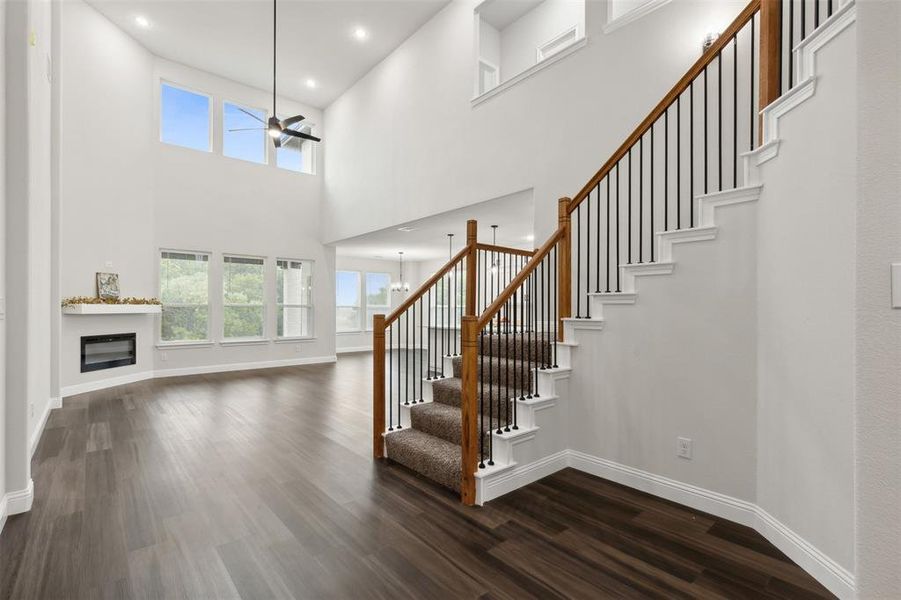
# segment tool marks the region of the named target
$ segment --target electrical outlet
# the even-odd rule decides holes
[[[692,460],[693,450],[693,440],[685,437],[677,437],[677,456],[688,460]]]
[[[160,355],[160,360],[162,361],[166,361],[168,360],[168,356],[167,352],[161,352]]]

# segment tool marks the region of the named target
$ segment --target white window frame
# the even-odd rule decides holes
[[[225,158],[233,160],[237,160],[246,163],[267,166],[271,160],[270,156],[274,156],[274,152],[268,152],[271,145],[270,138],[266,130],[266,122],[270,115],[267,109],[249,105],[225,98],[221,102],[221,127],[222,133],[220,147],[221,155]],[[227,133],[225,121],[225,110],[227,104],[249,110],[262,112],[264,122],[260,124],[261,128],[263,153],[263,161],[259,162],[246,160],[238,157],[230,156],[225,154],[225,137]]]
[[[391,311],[392,301],[391,278],[391,273],[382,271],[367,271],[363,274],[362,283],[362,288],[361,301],[364,306],[362,313],[362,317],[364,321],[364,330],[368,332],[373,330],[372,324],[367,318],[370,308],[381,308],[385,309],[384,315],[388,315]],[[368,292],[367,279],[369,274],[376,275],[385,275],[388,277],[387,296],[387,305],[374,305],[371,307],[368,302]]]
[[[251,255],[245,255],[230,253],[223,253],[220,265],[221,271],[220,275],[221,285],[221,312],[222,316],[221,323],[221,343],[224,344],[245,342],[262,341],[267,340],[266,334],[267,314],[266,283],[266,257]],[[261,290],[262,294],[262,300],[260,304],[245,304],[227,303],[225,300],[226,289],[225,288],[226,258],[249,259],[262,261],[261,267],[262,267],[263,278]],[[262,331],[260,336],[227,337],[225,333],[225,316],[226,308],[233,307],[256,307],[258,306],[262,307]]]
[[[278,166],[278,149],[271,145],[270,146],[271,165],[281,171],[292,173],[299,175],[315,175],[317,168],[317,159],[316,142],[308,141],[310,145],[310,172],[298,171]],[[302,122],[310,128],[310,135],[315,135],[312,128],[316,127],[316,123],[306,120]],[[287,117],[279,117],[280,119]]]
[[[166,79],[160,78],[157,94],[158,113],[158,138],[159,142],[168,146],[179,148],[184,150],[205,152],[213,154],[214,106],[214,97],[210,94]],[[200,150],[167,142],[162,139],[162,89],[164,85],[197,95],[204,96],[208,99],[208,144],[206,150]]]
[[[212,311],[211,292],[211,275],[212,253],[207,251],[179,250],[167,248],[160,248],[158,252],[158,260],[162,262],[163,254],[183,254],[187,255],[206,256],[207,272],[207,304],[192,304],[186,303],[164,304],[163,309],[167,306],[178,308],[187,307],[200,307],[205,306],[207,310],[207,319],[206,336],[200,340],[162,340],[162,329],[163,315],[159,316],[159,326],[157,330],[157,346],[161,347],[203,345],[208,345],[212,343],[211,336],[211,315]],[[163,298],[162,287],[163,283],[161,277],[158,263],[157,271],[159,295]]]
[[[362,293],[363,285],[363,271],[352,269],[336,269],[336,287],[337,285],[337,274],[343,272],[356,273],[358,278],[357,287],[359,302],[356,306],[352,305],[339,305],[335,302],[336,315],[339,308],[357,308],[358,312],[358,317],[356,325],[356,329],[339,331],[337,329],[337,318],[336,321],[336,334],[351,334],[362,333],[361,321],[364,319],[364,312],[365,300]]]
[[[313,300],[315,289],[315,261],[307,259],[275,258],[275,269],[276,269],[274,281],[276,286],[278,281],[278,271],[280,262],[297,262],[305,265],[309,265],[310,271],[310,288],[308,296],[310,299],[310,304],[287,304],[278,302],[278,289],[275,290],[275,317],[277,322],[279,312],[279,308],[307,308],[309,312],[310,326],[308,335],[304,336],[278,336],[278,322],[275,323],[275,340],[306,340],[315,338],[315,305]]]

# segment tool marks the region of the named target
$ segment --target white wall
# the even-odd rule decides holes
[[[537,48],[572,27],[577,26],[577,38],[584,29],[585,2],[581,0],[545,0],[542,3],[503,29],[500,33],[501,72],[504,80],[508,80],[537,63]]]
[[[326,209],[324,225],[326,240],[338,240],[533,187],[537,242],[546,238],[556,225],[557,198],[575,193],[698,56],[701,39],[711,26],[724,26],[742,9],[744,2],[687,1],[669,4],[645,18],[606,36],[600,31],[606,18],[604,3],[587,3],[587,46],[483,103],[473,106],[473,0],[452,2],[326,110],[329,135],[324,147],[328,168],[325,175]],[[644,44],[645,39],[660,40],[656,45]],[[648,75],[635,79],[635,71]]]
[[[211,251],[211,338],[221,340],[221,262],[223,252],[266,257],[269,300],[274,303],[274,261],[277,257],[314,260],[315,339],[291,344],[272,342],[241,346],[214,344],[205,347],[157,349],[160,318],[143,315],[103,317],[65,316],[62,323],[61,379],[64,392],[79,391],[102,379],[183,373],[187,370],[215,370],[237,364],[328,359],[334,355],[334,251],[319,242],[321,175],[305,175],[221,156],[221,121],[213,118],[213,152],[204,153],[158,142],[158,87],[160,78],[211,94],[211,110],[218,113],[224,100],[265,108],[272,103],[269,93],[155,57],[85,3],[75,0],[63,4],[63,38],[60,194],[61,212],[61,295],[94,295],[94,273],[103,270],[118,272],[124,296],[158,296],[158,250],[163,249]],[[136,331],[139,339],[137,365],[83,374],[79,372],[79,338],[83,334]],[[322,112],[280,99],[279,111],[305,114],[313,123],[322,124]],[[267,338],[276,335],[271,309],[267,313]]]
[[[157,297],[155,282],[153,160],[154,133],[152,72],[153,56],[87,4],[78,1],[61,3],[60,102],[60,293],[64,296],[95,296],[95,272],[103,271],[119,272],[122,292],[126,296]],[[62,317],[60,373],[62,387],[153,370],[154,319],[145,315]],[[84,335],[136,332],[138,364],[104,372],[80,373],[80,337]]]
[[[716,216],[719,233],[714,242],[681,244],[674,247],[675,272],[669,276],[640,278],[636,305],[604,306],[605,327],[601,332],[579,332],[579,348],[574,352],[568,404],[570,448],[608,460],[751,502],[755,497],[756,328],[754,286],[755,281],[756,205],[749,204],[719,209]],[[691,461],[676,456],[677,436],[693,439],[694,455]]]
[[[0,317],[0,499],[4,496],[7,490],[5,483],[6,461],[6,328],[5,324],[6,286],[6,247],[5,243],[0,243],[0,295],[2,306]],[[4,57],[0,59],[0,231],[6,235],[6,119],[6,20],[7,0],[0,0],[0,48],[4,48]],[[5,515],[0,514],[0,532],[5,521]]]
[[[854,383],[856,444],[856,572],[859,597],[863,599],[896,597],[901,586],[901,417],[901,310],[889,308],[890,282],[888,264],[901,262],[901,98],[901,35],[901,3],[889,1],[877,2],[858,2],[857,108],[859,128],[857,132],[858,202],[855,218],[857,241],[854,279],[856,308],[854,316],[854,346],[856,370]]]
[[[815,96],[780,122],[780,156],[761,167],[764,189],[760,204],[758,289],[759,319],[758,504],[846,569],[853,570],[853,444],[855,256],[856,136],[856,29],[852,27],[824,48],[817,57],[819,76]]]

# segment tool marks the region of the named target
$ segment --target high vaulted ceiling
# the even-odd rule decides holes
[[[278,84],[280,94],[314,107],[322,108],[328,105],[446,5],[449,0],[279,0]],[[272,0],[87,0],[90,4],[156,55],[264,90],[271,89],[272,67]],[[357,40],[352,33],[360,26],[368,33],[365,40]],[[140,16],[149,20],[149,27],[141,27],[135,21]],[[308,78],[316,81],[316,88],[307,87]]]

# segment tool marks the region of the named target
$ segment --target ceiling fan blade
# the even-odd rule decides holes
[[[234,129],[229,129],[226,131],[230,132],[251,131],[263,131],[267,129],[265,128],[238,128]]]
[[[282,141],[281,136],[279,137],[272,137],[274,145],[277,149],[282,147]]]
[[[285,129],[296,123],[302,122],[305,118],[303,115],[297,115],[285,119],[280,122],[281,128]]]
[[[237,109],[261,123],[265,123],[264,119],[263,119],[239,106],[235,106]]]
[[[289,135],[295,137],[309,140],[317,142],[321,142],[321,138],[316,137],[308,134],[296,131],[290,129],[286,129],[281,132],[285,135]]]

